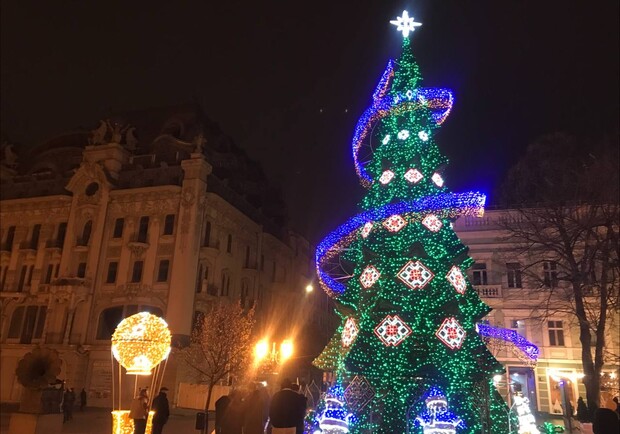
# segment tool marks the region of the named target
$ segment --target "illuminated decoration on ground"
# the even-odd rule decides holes
[[[406,140],[410,135],[408,130],[401,130],[400,132],[399,130],[397,137],[401,140]]]
[[[358,412],[362,410],[376,394],[374,390],[366,378],[361,375],[356,375],[345,390],[344,395],[349,409],[355,412]]]
[[[379,181],[382,185],[386,185],[387,184],[393,179],[395,175],[394,172],[388,169],[384,171],[379,179]]]
[[[446,277],[451,284],[454,288],[459,294],[464,294],[466,290],[467,283],[459,267],[453,266],[450,270]]]
[[[449,317],[444,320],[442,324],[437,331],[436,335],[448,348],[453,349],[460,349],[465,338],[466,334],[465,330],[463,328],[454,317]]]
[[[380,272],[372,265],[368,265],[364,270],[360,277],[360,281],[363,287],[367,289],[373,286],[375,282],[380,278]]]
[[[147,312],[142,312],[126,318],[118,325],[112,337],[112,351],[115,359],[127,370],[127,374],[134,375],[150,375],[152,369],[163,360],[167,358],[170,351],[171,335],[166,322],[161,318]]]
[[[134,434],[134,424],[133,420],[129,416],[129,410],[115,410],[111,412],[112,414],[112,434]],[[152,422],[155,411],[149,411],[145,433],[146,434],[151,434],[152,430]]]
[[[398,272],[397,277],[411,289],[422,289],[434,278],[434,274],[419,261],[410,261]]]
[[[411,328],[397,315],[387,315],[384,319],[375,329],[375,333],[384,344],[386,346],[397,346],[408,336],[412,333]]]
[[[367,238],[371,231],[373,227],[373,223],[371,222],[367,222],[363,227],[361,232],[361,236],[364,238]]]
[[[423,177],[422,173],[418,170],[414,168],[411,168],[406,172],[404,176],[407,181],[415,184],[419,182]]]
[[[509,342],[519,349],[522,354],[526,356],[530,360],[537,361],[539,354],[539,349],[537,346],[526,339],[514,330],[510,329],[493,327],[487,324],[479,323],[476,326],[476,330],[479,335],[486,338],[497,339],[505,342]]]
[[[353,415],[348,412],[342,388],[339,383],[329,388],[324,399],[324,405],[317,415],[317,421],[322,433],[329,434],[345,434],[349,432],[349,422],[353,419]]]
[[[342,344],[345,348],[351,346],[355,339],[358,333],[359,329],[354,318],[350,317],[346,321],[342,333]]]
[[[387,145],[389,143],[390,139],[390,135],[389,134],[387,135],[383,138],[382,143],[383,145]]]
[[[399,231],[404,227],[405,227],[407,223],[405,219],[404,219],[399,215],[393,215],[384,220],[382,224],[384,228],[390,232],[395,233]]]
[[[398,31],[403,33],[402,34],[405,39],[409,36],[409,32],[414,32],[415,28],[423,24],[415,22],[413,17],[409,17],[408,13],[405,9],[400,17],[395,20],[391,20],[390,23],[396,26]]]
[[[440,174],[436,173],[434,173],[431,178],[434,183],[439,187],[443,187],[444,183],[444,181]]]
[[[437,232],[441,229],[443,225],[441,221],[437,216],[433,214],[429,214],[422,220],[422,224],[429,230],[432,232]]]
[[[464,428],[464,423],[460,418],[448,410],[448,403],[446,398],[439,388],[432,388],[428,393],[425,403],[427,408],[416,418],[416,423],[423,428],[423,434],[456,434],[458,428]]]
[[[514,404],[514,409],[517,414],[519,425],[519,429],[518,434],[540,434],[536,426],[536,421],[531,411],[528,398],[524,397],[520,392],[516,392],[512,397]]]
[[[420,131],[418,134],[418,136],[421,140],[425,142],[428,141],[429,137],[428,133],[424,131]]]
[[[453,194],[443,182],[440,188],[430,179],[434,173],[443,174],[448,162],[435,141],[436,131],[452,108],[452,94],[448,90],[423,88],[421,76],[408,39],[404,39],[401,54],[397,61],[390,61],[374,93],[370,108],[360,117],[353,135],[352,146],[355,168],[362,184],[368,190],[359,204],[361,211],[330,234],[318,245],[316,253],[317,270],[321,286],[335,301],[336,310],[343,321],[317,361],[323,366],[333,366],[336,379],[364,378],[376,393],[361,410],[356,411],[359,422],[349,426],[350,434],[422,432],[421,425],[411,431],[411,424],[424,405],[420,394],[439,384],[458,418],[443,421],[453,423],[449,432],[462,420],[465,427],[461,434],[482,432],[485,428],[480,418],[481,398],[489,405],[486,427],[488,434],[505,434],[508,430],[508,409],[499,394],[492,394],[487,386],[494,375],[503,372],[503,367],[491,354],[484,339],[475,332],[475,325],[491,311],[467,280],[464,293],[459,295],[446,277],[452,266],[457,266],[464,275],[473,262],[450,224],[460,215],[482,216],[485,197],[479,193]],[[349,348],[342,345],[342,332],[347,317],[354,317],[359,330],[353,344]],[[370,290],[366,290],[360,278],[371,263],[382,275]],[[396,232],[391,232],[378,225],[396,214],[408,224]],[[442,226],[435,232],[421,222],[432,213]],[[387,168],[397,175],[385,186],[378,181]],[[369,222],[374,222],[374,229],[366,239],[358,232]],[[423,177],[415,182],[415,172],[402,179],[413,168]],[[439,226],[432,218],[425,221],[433,230]],[[411,135],[404,140],[397,137],[403,130]],[[440,326],[446,317],[452,320],[440,331]]]

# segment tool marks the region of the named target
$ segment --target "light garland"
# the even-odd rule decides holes
[[[373,265],[370,265],[365,268],[363,272],[360,276],[360,281],[363,287],[367,289],[373,286],[375,282],[379,279],[381,274]]]
[[[441,390],[433,386],[428,393],[425,402],[426,408],[416,419],[416,423],[423,427],[423,434],[456,434],[458,428],[464,428],[464,423],[460,418],[448,410],[448,402]]]
[[[404,339],[412,333],[412,329],[397,315],[388,315],[378,324],[374,331],[377,337],[382,341],[385,346],[397,346],[401,344]]]
[[[388,169],[384,171],[379,179],[379,181],[382,185],[386,185],[387,184],[393,179],[395,175],[394,172]]]
[[[390,232],[394,233],[398,232],[407,225],[407,221],[399,215],[392,215],[383,221],[382,226]]]
[[[111,412],[112,414],[112,434],[134,434],[134,424],[133,420],[129,416],[129,410],[115,410]],[[147,418],[147,423],[146,427],[145,434],[151,434],[152,430],[152,425],[153,417],[155,413],[154,411],[149,411]]]
[[[127,374],[134,375],[150,375],[152,369],[169,355],[171,342],[171,334],[165,321],[161,318],[147,312],[142,312],[126,318],[120,322],[112,336],[112,352],[116,360],[127,370]]]
[[[422,173],[418,170],[414,168],[411,168],[405,173],[404,178],[411,183],[416,184],[421,180],[423,179],[423,177]]]
[[[421,261],[410,261],[398,272],[397,277],[411,289],[422,289],[433,279],[434,275]]]
[[[493,338],[512,343],[525,355],[532,360],[537,360],[539,356],[539,348],[534,344],[529,341],[514,330],[503,328],[493,327],[487,324],[479,323],[476,326],[476,330],[479,335],[486,338]]]
[[[350,347],[354,341],[359,331],[359,329],[354,318],[350,317],[346,321],[342,333],[342,345],[345,347]]]
[[[459,294],[464,294],[466,290],[467,283],[459,267],[453,266],[450,270],[446,277],[451,284],[454,288]]]
[[[520,393],[516,393],[512,396],[514,404],[515,410],[516,411],[519,423],[519,429],[518,434],[540,434],[540,433],[536,426],[536,421],[531,411],[529,403],[529,399],[525,397]]]
[[[466,336],[466,332],[456,319],[453,317],[449,317],[444,320],[442,324],[436,332],[436,336],[449,348],[453,350],[456,349],[460,349]]]

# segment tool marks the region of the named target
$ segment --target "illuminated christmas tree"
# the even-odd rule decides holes
[[[508,433],[507,408],[491,384],[492,376],[504,370],[488,350],[475,325],[491,310],[480,299],[466,277],[466,270],[474,263],[451,227],[458,215],[482,216],[485,196],[475,192],[455,194],[449,191],[444,182],[444,172],[447,162],[435,142],[436,130],[449,114],[453,100],[450,90],[421,87],[421,75],[412,53],[408,36],[419,25],[404,11],[403,16],[392,22],[404,36],[400,59],[389,63],[373,95],[372,105],[360,118],[353,137],[353,152],[355,167],[362,184],[369,191],[360,203],[361,211],[324,239],[317,248],[317,268],[321,285],[334,299],[342,322],[328,346],[314,363],[321,368],[335,371],[340,381],[350,383],[345,392],[348,407],[356,413],[357,423],[349,428],[354,432],[372,431],[387,434],[432,432],[426,398],[436,390],[442,390],[442,408],[450,408],[450,422],[458,433]],[[475,390],[488,390],[482,403]]]

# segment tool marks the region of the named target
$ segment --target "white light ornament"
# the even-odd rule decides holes
[[[359,278],[360,282],[365,289],[372,287],[376,281],[380,278],[380,272],[372,265],[368,265],[364,270]]]
[[[409,32],[412,32],[416,29],[414,28],[422,25],[422,23],[418,23],[414,21],[414,17],[409,17],[408,13],[405,9],[400,17],[395,20],[390,21],[391,24],[397,26],[397,31],[402,32],[403,37],[409,37]]]
[[[398,139],[402,140],[406,140],[410,135],[409,131],[407,130],[400,130],[397,135]]]
[[[390,232],[395,233],[399,231],[407,225],[407,221],[400,216],[396,214],[391,216],[384,220],[382,224],[384,228],[385,228]]]
[[[342,339],[341,339],[343,347],[350,347],[354,341],[358,334],[359,330],[354,318],[350,317],[346,320],[342,333]]]
[[[418,134],[418,137],[424,142],[428,141],[429,137],[428,133],[424,131],[420,131]]]
[[[438,187],[442,187],[444,185],[444,181],[440,174],[436,172],[432,175],[431,179]]]
[[[412,329],[397,315],[392,316],[388,314],[375,329],[374,331],[377,337],[383,342],[385,346],[398,346],[408,336],[412,333]]]
[[[395,175],[394,172],[388,169],[384,171],[379,179],[379,181],[382,185],[386,185],[387,184],[393,179]]]
[[[539,431],[536,426],[536,421],[531,411],[528,398],[524,397],[521,392],[516,392],[513,396],[514,407],[518,417],[519,427],[518,434],[539,434]]]
[[[429,214],[423,219],[421,223],[429,230],[432,232],[437,232],[441,229],[443,225],[441,221],[438,217],[433,214]]]
[[[387,135],[383,138],[382,143],[383,145],[387,145],[389,143],[390,139],[391,138],[389,134]]]
[[[416,184],[422,179],[423,179],[423,174],[418,170],[414,168],[410,168],[405,174],[404,177],[407,181],[411,183]]]
[[[464,294],[466,290],[466,282],[464,277],[459,267],[453,266],[450,270],[446,277],[447,279],[459,294]]]
[[[454,317],[449,317],[444,320],[442,324],[436,332],[436,336],[449,348],[453,350],[461,348],[463,342],[465,338],[466,334],[465,330],[463,328]]]
[[[422,289],[433,279],[434,275],[432,272],[419,261],[414,262],[410,261],[398,272],[397,277],[411,289]]]
[[[373,227],[373,223],[371,222],[367,222],[363,227],[361,231],[361,235],[363,239],[367,238],[371,231]]]

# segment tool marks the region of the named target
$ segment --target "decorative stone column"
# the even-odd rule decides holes
[[[203,223],[207,177],[212,172],[212,166],[206,161],[201,153],[192,153],[190,159],[182,161],[181,165],[184,172],[177,226],[173,264],[170,283],[166,316],[172,334],[173,346],[183,346],[188,343],[191,332],[194,302],[196,276],[198,265],[200,245],[200,236]]]

